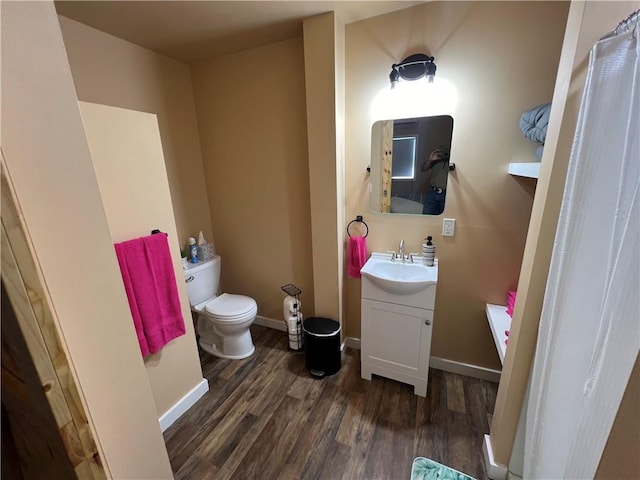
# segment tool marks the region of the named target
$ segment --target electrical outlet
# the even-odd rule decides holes
[[[443,225],[442,236],[454,236],[455,230],[455,219],[449,219],[445,218],[444,220],[443,218]]]

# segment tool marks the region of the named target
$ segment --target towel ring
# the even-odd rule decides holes
[[[349,232],[349,228],[354,222],[363,223],[366,229],[366,232],[364,236],[365,238],[368,236],[369,230],[368,226],[361,215],[359,215],[347,225],[347,233],[350,238],[351,236]]]

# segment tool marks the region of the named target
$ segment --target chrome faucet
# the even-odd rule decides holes
[[[409,256],[405,256],[405,241],[401,239],[399,246],[399,252],[391,251],[386,252],[391,254],[391,262],[400,261],[404,263],[406,260],[410,260],[413,264],[413,260],[412,256],[418,254],[410,254]]]

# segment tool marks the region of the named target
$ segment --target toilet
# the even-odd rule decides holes
[[[226,293],[217,296],[221,267],[221,257],[216,255],[213,259],[195,264],[189,263],[184,273],[191,310],[197,314],[197,331],[199,335],[199,344],[202,349],[212,355],[227,359],[242,359],[251,356],[255,350],[250,331],[250,327],[254,321],[257,313],[257,305],[254,299],[246,296]]]

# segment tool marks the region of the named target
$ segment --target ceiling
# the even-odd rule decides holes
[[[302,18],[334,10],[341,20],[348,23],[406,8],[421,3],[426,0],[412,1],[391,0],[387,1],[251,1],[244,0],[226,1],[207,0],[195,1],[92,1],[67,0],[55,2],[57,13],[143,47],[186,63],[220,56],[281,41],[302,34]]]

